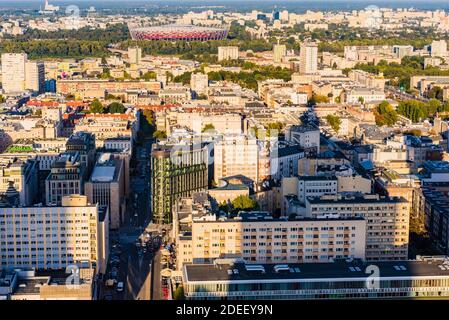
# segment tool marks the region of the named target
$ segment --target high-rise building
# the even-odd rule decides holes
[[[5,93],[17,93],[21,92],[25,90],[25,82],[26,78],[25,73],[25,67],[27,60],[27,54],[23,53],[3,53],[1,57],[2,69],[2,86]]]
[[[25,89],[34,91],[42,94],[45,90],[45,70],[44,63],[40,61],[27,61],[25,65]]]
[[[182,197],[190,196],[194,192],[205,190],[208,188],[208,146],[201,144],[194,144],[188,142],[180,144],[154,144],[151,155],[151,201],[153,220],[156,224],[170,223],[172,220],[172,208],[176,200]]]
[[[329,196],[313,197],[306,198],[306,217],[316,218],[322,216],[336,215],[342,218],[355,217],[362,217],[367,221],[366,244],[366,259],[371,261],[386,260],[399,260],[408,258],[409,221],[410,209],[410,205],[408,201],[401,197],[380,197],[376,195],[352,196],[330,195]]]
[[[70,136],[66,143],[66,151],[73,153],[79,153],[80,157],[80,161],[82,165],[86,168],[85,178],[87,178],[91,171],[93,167],[95,159],[96,144],[95,143],[96,139],[94,134],[87,132],[80,131],[75,133]]]
[[[251,181],[256,185],[259,181],[259,146],[256,138],[250,138],[244,135],[225,135],[222,140],[216,142],[214,146],[214,179],[216,182],[222,178],[236,176],[243,176]]]
[[[81,164],[79,153],[64,153],[56,160],[55,160],[51,167],[51,171],[46,180],[46,205],[60,205],[63,197],[64,196],[76,194],[84,194],[84,173],[86,169],[84,165]]]
[[[285,45],[277,44],[273,46],[273,59],[275,63],[279,63],[282,62],[282,58],[286,55],[286,47]]]
[[[317,72],[318,68],[318,47],[316,43],[312,43],[309,42],[301,44],[300,51],[300,74],[313,74]]]
[[[196,92],[198,94],[205,94],[207,93],[208,83],[208,76],[207,74],[199,73],[192,73],[191,76],[190,85],[192,90]]]
[[[29,206],[33,204],[37,193],[38,185],[38,161],[32,160],[26,160],[15,158],[11,159],[6,157],[0,159],[0,193],[6,192],[11,182],[12,182],[14,187],[19,193],[19,203],[24,206]]]
[[[0,229],[2,236],[0,240],[0,269],[11,268],[63,269],[70,265],[75,264],[94,268],[99,272],[105,273],[108,250],[108,218],[107,208],[89,204],[85,196],[76,195],[62,198],[61,206],[44,207],[40,206],[28,207],[0,207],[0,218],[3,223]]]
[[[221,46],[219,47],[218,48],[218,61],[229,60],[233,60],[238,59],[239,55],[239,48],[236,46]]]
[[[137,65],[141,63],[142,55],[142,50],[140,47],[136,46],[134,47],[129,47],[128,50],[129,63],[132,64],[137,64]]]
[[[123,221],[126,207],[125,192],[125,161],[119,158],[115,158],[111,153],[104,153],[99,158],[96,165],[93,170],[90,180],[85,183],[85,193],[90,203],[97,204],[108,207],[111,229],[118,229]]]
[[[279,19],[284,22],[288,22],[289,20],[289,12],[286,10],[284,10],[280,12],[280,14]]]
[[[29,61],[26,53],[4,53],[2,56],[2,86],[5,93],[19,93],[25,90],[32,90],[40,93],[44,92],[45,86],[45,70],[44,63],[39,61]]]
[[[436,56],[441,57],[446,57],[447,55],[447,44],[446,40],[442,40],[436,41],[436,40],[432,42],[431,47],[431,55],[432,57]]]

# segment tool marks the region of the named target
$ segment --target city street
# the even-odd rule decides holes
[[[137,146],[134,151],[136,155],[136,167],[133,174],[130,178],[131,190],[126,212],[124,218],[124,223],[118,231],[112,231],[110,237],[110,263],[115,251],[114,244],[120,248],[118,274],[114,287],[107,287],[105,284],[111,271],[113,271],[113,267],[109,263],[107,272],[100,290],[100,299],[115,300],[125,299],[134,300],[149,300],[151,292],[151,269],[154,256],[150,249],[145,253],[137,248],[136,243],[151,220],[150,209],[149,185],[150,177],[149,154],[151,150],[151,140],[145,140],[143,147]],[[124,288],[122,292],[118,292],[116,288],[119,282],[123,282]],[[158,249],[160,245],[158,242]]]

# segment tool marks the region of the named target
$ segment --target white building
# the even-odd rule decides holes
[[[239,48],[236,46],[221,46],[219,47],[218,48],[218,61],[229,60],[233,60],[238,59],[239,55]]]
[[[282,62],[283,57],[287,56],[286,55],[287,50],[285,45],[277,44],[273,46],[273,59],[275,63],[279,63]]]
[[[442,40],[436,41],[436,40],[432,42],[431,47],[431,56],[434,57],[436,56],[441,57],[446,57],[447,55],[447,44],[446,40]]]
[[[63,198],[62,206],[54,207],[0,207],[0,254],[1,268],[26,268],[49,269],[62,269],[72,264],[79,264],[84,263],[96,268],[98,272],[105,272],[108,250],[108,213],[96,205],[89,204],[85,196],[76,195]]]
[[[129,63],[138,65],[141,63],[142,55],[142,50],[140,47],[134,46],[136,47],[129,47],[128,49],[128,53]]]
[[[2,68],[2,87],[5,93],[17,93],[21,92],[25,90],[25,66],[27,59],[27,54],[23,53],[4,53],[1,58]]]
[[[40,61],[27,61],[25,65],[25,89],[30,90],[41,93],[45,91],[45,70],[44,63]]]
[[[5,93],[19,93],[25,90],[32,90],[41,93],[44,91],[45,85],[45,68],[43,62],[33,61],[29,61],[26,53],[4,53],[1,58],[2,62],[2,86]]]
[[[325,195],[336,195],[338,192],[338,181],[336,177],[320,176],[299,176],[298,179],[298,194],[297,192],[298,199],[301,203],[305,203],[307,197],[319,197]]]
[[[302,126],[293,125],[286,129],[285,137],[286,141],[297,143],[304,149],[310,149],[315,148],[317,153],[321,152],[320,151],[320,132],[318,128],[308,125],[300,125]]]
[[[199,73],[192,73],[191,76],[190,85],[192,90],[196,92],[198,94],[206,94],[208,89],[208,76],[207,74]]]
[[[386,99],[386,97],[384,91],[382,90],[377,89],[373,88],[353,88],[353,89],[346,93],[346,102],[349,103],[360,103],[360,102],[364,103],[376,101],[382,101]],[[359,101],[362,100],[364,101]]]
[[[318,47],[316,43],[302,43],[300,49],[300,74],[314,74],[317,72],[318,68]]]
[[[222,140],[215,143],[214,150],[214,180],[217,181],[223,178],[233,176],[242,175],[250,179],[256,183],[259,179],[259,168],[258,164],[259,154],[259,147],[255,138],[250,138],[244,135],[225,135]]]

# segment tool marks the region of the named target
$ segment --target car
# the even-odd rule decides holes
[[[116,281],[115,279],[108,279],[106,282],[106,286],[111,287],[113,287],[115,285]]]
[[[122,292],[124,288],[124,283],[122,282],[118,282],[116,290],[118,291],[116,292]]]
[[[113,255],[118,257],[119,256],[120,256],[122,252],[121,249],[113,249],[112,254],[113,252]]]

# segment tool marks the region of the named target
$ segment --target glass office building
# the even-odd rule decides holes
[[[175,145],[155,144],[153,147],[151,157],[151,206],[153,218],[153,222],[157,224],[167,224],[172,222],[172,208],[176,200],[182,197],[188,197],[194,192],[205,190],[208,188],[208,149],[207,145],[201,144],[179,144]]]

